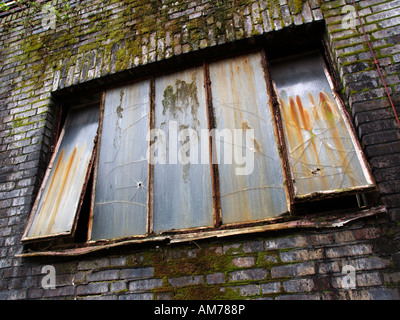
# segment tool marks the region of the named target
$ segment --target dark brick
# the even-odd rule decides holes
[[[108,292],[109,283],[91,283],[86,285],[81,285],[77,286],[77,295],[83,295],[100,294]]]
[[[394,114],[392,110],[393,109],[386,108],[382,109],[374,110],[373,111],[357,113],[354,118],[355,118],[355,123],[357,127],[361,124],[373,121],[374,122],[378,120],[389,119],[390,119],[394,118]]]
[[[379,132],[375,132],[370,134],[364,135],[361,141],[362,141],[362,145],[365,147],[371,145],[379,144],[382,143],[395,142],[399,140],[400,138],[400,130],[388,130],[390,131]]]
[[[388,194],[399,193],[400,191],[400,180],[395,180],[397,181],[384,182],[378,183],[378,187],[381,194]]]
[[[204,280],[203,281],[203,276],[199,275],[197,276],[187,276],[175,278],[168,279],[169,284],[174,287],[181,287],[189,285],[202,284],[203,284]]]
[[[149,291],[153,289],[158,287],[162,287],[163,283],[163,279],[142,279],[144,280],[139,280],[133,281],[129,283],[129,291],[137,292],[140,291]],[[197,281],[192,281],[195,282]]]
[[[259,268],[255,269],[242,270],[229,273],[229,280],[232,281],[237,281],[254,280],[258,280],[265,279],[268,273],[265,269]]]
[[[225,282],[225,274],[223,273],[216,273],[212,274],[208,274],[206,277],[207,284],[220,284]]]
[[[381,109],[389,108],[390,104],[388,100],[386,99],[380,99],[378,100],[364,101],[360,102],[356,102],[352,104],[352,114],[354,115],[358,113]]]
[[[315,274],[315,267],[314,263],[308,262],[304,262],[306,263],[302,263],[273,267],[271,270],[271,277],[273,278],[277,278],[301,276],[310,275]]]
[[[398,167],[400,163],[400,154],[393,154],[391,155],[379,156],[375,157],[370,160],[370,164],[372,168],[380,169],[385,168]]]
[[[145,268],[125,269],[121,270],[121,279],[133,279],[148,278],[153,276],[154,274],[154,268],[152,267],[149,267]]]
[[[300,279],[296,280],[291,280],[283,282],[283,287],[286,292],[303,292],[312,291],[314,288],[314,283],[312,279]]]
[[[393,142],[371,146],[366,148],[366,153],[368,157],[371,157],[383,155],[396,153],[400,153],[400,141],[397,141]]]
[[[379,120],[358,125],[358,130],[359,134],[361,137],[367,134],[375,133],[376,132],[393,130],[398,129],[398,126],[394,118],[393,119]]]
[[[119,278],[119,270],[103,270],[105,271],[100,271],[92,273],[89,273],[86,278],[87,281],[89,282],[104,281],[111,280],[115,280]]]

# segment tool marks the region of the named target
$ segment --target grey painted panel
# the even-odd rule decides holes
[[[146,138],[149,126],[149,109],[150,85],[148,80],[139,83],[108,91],[105,98],[103,122],[96,187],[91,240],[118,238],[146,234],[147,228],[148,172],[148,162],[146,156],[148,145]]]

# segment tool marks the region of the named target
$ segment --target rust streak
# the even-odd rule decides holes
[[[59,186],[59,188],[54,188],[54,192],[58,192],[57,193],[56,197],[52,197],[53,201],[51,203],[47,203],[46,207],[50,207],[50,212],[48,221],[46,229],[46,234],[49,234],[53,226],[57,213],[57,209],[59,208],[60,202],[64,193],[70,172],[73,165],[74,164],[77,151],[76,146],[66,161],[62,164],[62,169],[57,176],[54,176],[55,180]],[[43,210],[42,214],[47,211],[48,210]]]
[[[33,232],[34,235],[40,235],[40,231],[38,228],[42,225],[42,221],[44,217],[44,212],[46,212],[47,207],[49,204],[49,202],[53,200],[55,195],[56,190],[54,186],[60,174],[59,172],[64,169],[63,168],[64,159],[64,155],[65,149],[61,150],[59,158],[55,168],[53,176],[51,182],[50,181],[49,191],[46,196],[44,203],[44,204],[41,209],[39,216],[38,221]],[[51,208],[54,208],[53,202]]]

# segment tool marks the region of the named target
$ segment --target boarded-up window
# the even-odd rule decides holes
[[[100,112],[100,126],[95,165],[88,230],[88,240],[95,241],[128,238],[160,237],[166,234],[184,237],[192,231],[197,236],[205,232],[224,231],[250,225],[255,226],[285,217],[299,207],[304,200],[364,192],[375,187],[345,111],[332,88],[323,58],[318,52],[268,62],[265,52],[260,51],[241,56],[209,63],[168,74],[157,76],[105,91]],[[75,228],[83,191],[91,165],[99,114],[98,108],[74,109],[69,116],[28,224],[24,239],[28,240],[61,235],[73,235]]]

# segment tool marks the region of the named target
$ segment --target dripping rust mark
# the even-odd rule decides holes
[[[317,104],[312,94],[308,92],[309,104],[309,108],[304,108],[304,102],[299,96],[293,97],[289,97],[287,105],[281,98],[280,103],[282,107],[284,121],[283,122],[288,139],[290,154],[294,161],[292,165],[294,176],[297,180],[304,178],[304,181],[308,181],[310,190],[315,188],[314,184],[316,180],[311,178],[317,178],[325,189],[330,189],[329,178],[330,175],[325,172],[325,166],[340,167],[346,177],[350,179],[352,186],[356,186],[358,182],[354,179],[349,154],[353,150],[345,145],[343,139],[351,139],[347,131],[344,122],[336,105],[332,98],[324,92],[319,92]],[[324,155],[325,159],[321,159],[321,144],[325,144]],[[307,167],[306,171],[299,166]],[[323,134],[325,137],[318,137]],[[305,136],[304,131],[308,132]]]

